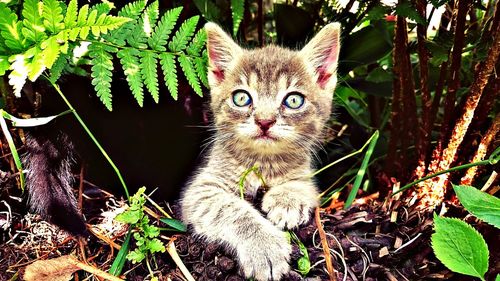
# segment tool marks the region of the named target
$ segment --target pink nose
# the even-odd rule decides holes
[[[271,126],[275,123],[276,123],[276,119],[267,119],[259,120],[261,119],[256,119],[255,121],[256,123],[260,128],[263,132],[267,132]]]

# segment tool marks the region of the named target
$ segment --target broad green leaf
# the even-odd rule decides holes
[[[195,92],[195,93],[201,97],[203,96],[202,90],[200,84],[197,74],[193,67],[193,64],[190,58],[186,56],[181,54],[178,58],[179,63],[184,74],[188,82]]]
[[[128,256],[127,254],[127,259],[130,260],[134,264],[142,262],[145,258],[146,257],[144,252],[140,251],[137,247],[134,251],[129,252]]]
[[[112,103],[111,86],[113,66],[112,60],[112,56],[109,52],[116,52],[115,48],[99,43],[92,43],[89,47],[89,56],[92,58],[91,63],[93,65],[91,69],[92,83],[96,91],[97,95],[106,107],[110,112],[112,109]]]
[[[490,195],[475,188],[470,186],[452,185],[458,198],[464,207],[475,216],[480,219],[496,227],[496,228],[500,228],[500,199],[494,196]]]
[[[146,87],[151,94],[155,102],[158,103],[159,101],[159,87],[157,67],[157,62],[158,54],[154,52],[150,51],[143,51],[140,58],[141,64],[141,71],[142,77],[146,86]]]
[[[166,224],[176,230],[180,232],[185,232],[187,231],[187,227],[180,221],[175,219],[169,218],[161,218],[160,221]]]
[[[3,3],[0,3],[0,32],[4,42],[5,46],[9,48],[11,52],[19,52],[24,49],[25,41],[22,32],[23,23],[17,20],[17,15],[11,10]]]
[[[371,71],[366,77],[366,81],[377,83],[392,81],[393,80],[393,76],[392,73],[389,72],[380,67],[378,67]]]
[[[165,83],[173,99],[177,101],[178,95],[178,88],[177,71],[176,67],[175,58],[173,54],[164,52],[159,55],[160,63],[163,72]]]
[[[171,32],[175,26],[177,19],[178,19],[183,7],[179,7],[170,10],[165,13],[161,18],[157,25],[154,29],[154,31],[151,36],[148,40],[148,44],[155,50],[162,52],[166,51],[165,45],[167,45],[167,41]]]
[[[172,51],[177,52],[184,50],[186,48],[187,44],[191,38],[194,34],[195,29],[199,19],[199,16],[193,16],[185,21],[177,31],[169,44],[169,47]]]
[[[489,252],[486,244],[483,238],[476,230],[466,223],[456,218],[443,218],[434,214],[434,223],[435,233],[431,236],[432,247],[436,256],[446,267],[455,272],[480,278],[484,281],[484,275],[488,268],[488,260]]]
[[[43,19],[43,23],[45,27],[49,32],[54,33],[58,32],[64,28],[64,24],[63,22],[64,18],[62,14],[62,9],[57,0],[43,0],[43,10],[42,15]]]
[[[231,0],[231,8],[233,23],[233,35],[236,36],[237,32],[238,32],[240,23],[243,18],[244,12],[244,8],[245,0]]]
[[[165,252],[166,250],[166,249],[163,243],[157,238],[153,238],[155,239],[148,240],[146,245],[148,249],[151,253],[161,252]]]
[[[135,99],[136,99],[138,103],[142,108],[144,99],[143,86],[143,82],[140,69],[139,54],[139,50],[132,48],[124,48],[117,53],[118,58],[119,58],[123,68],[127,81]]]
[[[46,37],[44,25],[43,24],[41,10],[42,12],[43,2],[39,2],[38,0],[26,0],[23,4],[23,8],[22,12],[23,18],[23,25],[22,32],[25,38],[30,41],[36,43],[42,40]]]

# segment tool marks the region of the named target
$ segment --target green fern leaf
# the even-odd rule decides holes
[[[77,21],[77,26],[81,27],[86,25],[89,10],[89,6],[87,3],[86,5],[82,6],[79,11]]]
[[[41,43],[42,53],[42,55],[44,59],[44,63],[46,67],[50,69],[56,60],[60,53],[60,45],[59,45],[57,40],[57,36],[52,36],[47,39]]]
[[[218,6],[211,0],[193,0],[194,3],[197,8],[206,20],[211,21],[216,21],[221,18],[221,12]]]
[[[21,97],[21,91],[26,81],[28,74],[29,70],[28,68],[28,64],[26,60],[26,56],[24,54],[14,55],[12,63],[10,66],[10,70],[12,70],[9,75],[9,84],[13,87],[14,93],[16,97]]]
[[[203,95],[199,80],[196,72],[193,67],[193,64],[191,60],[188,56],[182,54],[178,57],[178,61],[185,76],[188,82],[195,92],[197,94],[201,97]]]
[[[188,42],[190,40],[194,33],[197,24],[199,19],[199,16],[193,16],[185,21],[177,31],[172,40],[169,44],[169,47],[172,51],[177,52],[181,51],[185,49]]]
[[[118,50],[116,48],[105,45],[101,43],[92,43],[89,47],[89,55],[91,58],[91,64],[93,65],[91,69],[92,83],[96,91],[97,95],[106,107],[108,110],[112,111],[112,103],[111,86],[113,66],[112,60],[112,56],[109,52],[115,52]]]
[[[245,1],[243,0],[231,0],[231,7],[233,23],[233,35],[236,36],[237,32],[238,32],[240,23],[243,18],[244,12],[244,7]]]
[[[10,66],[10,64],[8,60],[8,56],[1,56],[0,54],[0,76],[6,75],[5,74],[6,70],[8,70]]]
[[[104,3],[99,3],[94,5],[89,9],[92,11],[97,11],[97,15],[107,14],[114,8],[114,4],[110,2],[102,2]]]
[[[144,12],[142,17],[143,31],[145,33],[146,37],[150,37],[153,29],[159,16],[159,5],[158,1],[155,1],[147,7]]]
[[[49,79],[54,83],[60,78],[64,70],[66,65],[68,62],[67,56],[59,56],[56,60],[52,66],[52,67],[50,70],[50,75]]]
[[[45,62],[46,58],[44,57],[43,52],[36,45],[33,49],[33,55],[31,61],[28,65],[28,77],[30,81],[35,81],[42,73],[46,68]]]
[[[69,4],[67,9],[65,19],[64,17],[64,22],[65,28],[70,28],[75,27],[77,23],[78,11],[78,5],[77,0],[71,0]]]
[[[184,7],[177,7],[166,12],[161,18],[154,30],[154,31],[148,41],[150,47],[155,50],[162,52],[166,51],[165,45],[167,45],[167,41],[171,32],[174,27],[179,16],[183,8]]]
[[[158,54],[151,51],[143,51],[141,54],[141,71],[142,77],[146,86],[146,87],[151,94],[155,102],[158,103],[159,101],[159,87],[157,69],[157,62]]]
[[[186,49],[187,53],[190,55],[194,56],[198,56],[201,50],[205,47],[205,43],[207,38],[206,32],[203,27],[202,29],[198,30],[191,43]]]
[[[57,0],[43,0],[43,6],[42,17],[44,18],[43,23],[45,27],[49,32],[54,33],[58,32],[64,28],[63,22],[64,18],[62,14],[62,8]]]
[[[209,87],[208,83],[207,72],[207,61],[206,57],[196,57],[193,59],[194,67],[199,78],[203,85],[208,88]]]
[[[23,8],[22,12],[23,18],[23,24],[22,33],[25,38],[29,41],[36,43],[41,41],[46,38],[45,30],[42,19],[41,10],[43,3],[36,0],[26,0],[23,4]]]
[[[173,99],[177,101],[178,95],[178,85],[176,65],[175,60],[175,56],[171,53],[162,53],[159,55],[160,63],[163,73],[165,82],[168,89]]]
[[[143,86],[143,82],[140,69],[140,63],[138,58],[139,54],[139,50],[132,48],[124,48],[117,53],[117,55],[123,68],[127,81],[135,99],[142,108],[144,99]]]
[[[147,0],[138,0],[140,1],[135,1],[127,4],[118,12],[118,16],[126,17],[130,18],[134,20],[137,19],[145,8],[147,3]]]
[[[8,8],[4,3],[0,3],[0,33],[4,40],[5,46],[13,52],[19,52],[24,50],[25,41],[22,32],[22,22],[17,21],[17,15]]]

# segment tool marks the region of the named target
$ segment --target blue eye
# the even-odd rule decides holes
[[[252,103],[252,99],[250,95],[247,91],[241,90],[237,90],[233,92],[232,96],[233,102],[236,106],[240,107],[244,107],[249,105]]]
[[[291,109],[297,109],[301,107],[304,103],[305,99],[303,95],[297,92],[293,92],[289,94],[288,94],[284,100],[283,103],[285,106]]]

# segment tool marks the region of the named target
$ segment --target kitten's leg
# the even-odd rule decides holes
[[[238,258],[245,275],[260,281],[279,280],[281,276],[289,271],[289,259],[291,251],[291,247],[284,233],[266,219],[254,208],[247,202],[215,185],[207,184],[199,185],[193,184],[186,191],[182,200],[183,219],[194,227],[194,231],[209,240],[221,242],[236,252]]]
[[[264,195],[262,206],[262,210],[267,213],[267,218],[277,226],[282,229],[286,228],[291,229],[296,227],[309,221],[312,209],[318,206],[318,193],[315,184],[310,180],[293,180],[280,185],[274,186]]]

